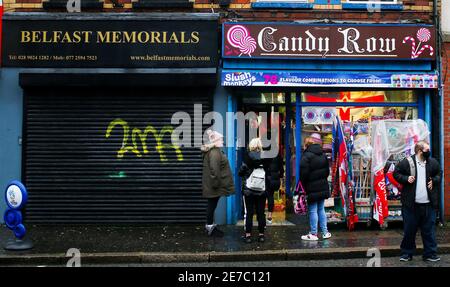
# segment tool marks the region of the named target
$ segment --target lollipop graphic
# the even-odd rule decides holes
[[[243,54],[249,55],[251,58],[251,53],[255,52],[256,46],[256,42],[254,38],[249,35],[249,32],[247,28],[241,25],[235,25],[228,30],[227,35],[227,40],[230,45],[236,48],[238,48],[241,53],[239,57]]]
[[[434,52],[434,50],[432,46],[427,44],[425,45],[420,49],[421,44],[424,43],[428,42],[431,38],[431,33],[429,29],[425,28],[420,28],[417,33],[416,36],[419,41],[419,43],[416,49],[416,42],[414,38],[409,36],[404,38],[403,43],[406,43],[408,40],[411,44],[412,50],[411,54],[411,58],[413,59],[418,58],[427,48],[430,52],[430,56],[433,56]]]
[[[422,28],[418,30],[417,34],[417,38],[418,38],[420,42],[428,42],[431,38],[431,32],[426,28]]]
[[[430,55],[431,57],[434,53],[434,52],[433,48],[429,45],[424,45],[420,51],[419,50],[421,44],[424,43],[428,42],[431,38],[431,33],[429,29],[425,28],[422,28],[418,30],[417,35],[416,35],[420,42],[415,52],[416,54],[416,58],[420,56],[425,49],[429,49],[430,51]]]
[[[242,39],[241,44],[240,50],[242,54],[245,54],[250,56],[251,58],[251,53],[253,53],[255,51],[256,47],[256,42],[251,36],[247,36]]]

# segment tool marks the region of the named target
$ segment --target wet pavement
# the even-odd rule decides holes
[[[246,244],[241,239],[243,232],[243,226],[223,226],[219,228],[225,232],[224,238],[212,238],[207,236],[202,225],[135,226],[56,226],[28,226],[28,233],[35,246],[32,250],[24,251],[7,251],[2,248],[0,250],[0,257],[6,257],[10,255],[56,254],[65,254],[69,248],[77,248],[83,253],[134,253],[138,252],[147,253],[192,253],[221,252],[228,253],[260,251],[299,250],[316,250],[383,247],[399,246],[402,238],[402,232],[401,225],[384,231],[374,228],[359,227],[355,231],[349,232],[343,226],[331,225],[330,230],[334,236],[330,239],[313,242],[304,242],[299,237],[307,232],[307,225],[283,226],[268,226],[266,234],[266,242]],[[441,228],[437,227],[437,239],[439,244],[449,244],[450,227]],[[2,225],[0,229],[0,241],[2,245],[13,238],[12,232]],[[421,245],[420,236],[416,242]]]
[[[234,267],[232,268],[240,267],[244,268],[265,267],[275,268],[282,267],[450,267],[450,254],[441,255],[441,260],[438,262],[426,262],[422,260],[420,256],[413,259],[413,261],[407,262],[400,262],[398,257],[381,257],[379,261],[379,265],[377,265],[368,258],[343,259],[323,260],[306,260],[276,261],[259,261],[229,262],[204,262],[166,263],[134,264],[102,264],[101,267],[179,267],[183,268],[200,267],[218,267],[225,268]],[[99,267],[99,265],[83,265],[83,267]]]

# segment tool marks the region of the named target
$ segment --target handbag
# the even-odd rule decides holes
[[[296,192],[295,192],[298,196],[297,201],[294,207],[294,210],[295,214],[302,215],[306,215],[308,211],[307,202],[306,193],[300,181],[299,181],[296,188]]]

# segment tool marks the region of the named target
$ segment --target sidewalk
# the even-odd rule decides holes
[[[283,260],[337,259],[366,257],[367,249],[380,248],[382,256],[398,256],[400,252],[399,247],[402,237],[402,230],[397,226],[384,231],[374,229],[369,231],[364,225],[351,233],[342,226],[329,226],[333,236],[330,240],[321,240],[317,242],[303,242],[299,236],[307,232],[306,226],[268,226],[266,235],[267,242],[246,244],[241,241],[243,230],[242,226],[221,226],[226,235],[222,238],[207,238],[202,225],[133,226],[56,226],[28,226],[28,233],[36,247],[27,251],[13,252],[0,249],[0,265],[32,264],[37,265],[65,265],[67,249],[78,248],[81,253],[82,262],[95,264],[118,263],[196,262]],[[437,228],[437,238],[439,246],[439,253],[450,253],[450,227]],[[13,238],[12,232],[2,225],[0,229],[0,240],[1,246]],[[418,237],[419,254],[421,250],[421,241]]]

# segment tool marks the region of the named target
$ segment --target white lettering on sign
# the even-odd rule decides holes
[[[325,54],[329,51],[329,47],[330,39],[327,37],[317,37],[308,30],[304,34],[308,37],[283,37],[278,40],[278,44],[274,37],[274,33],[278,30],[271,27],[265,27],[259,32],[258,37],[258,44],[261,49],[265,52],[269,53],[277,50],[281,52],[300,52],[304,51],[311,52],[317,51],[317,52]]]
[[[362,53],[366,50],[360,49],[358,44],[357,41],[360,37],[360,33],[357,29],[353,28],[349,28],[344,30],[342,28],[338,28],[338,32],[342,33],[344,37],[344,46],[338,50],[339,53],[343,52],[348,53],[354,53],[355,51],[358,53]]]
[[[244,73],[230,73],[225,75],[225,80],[223,84],[226,86],[251,86],[256,79],[255,77],[251,75],[251,73],[246,72]]]
[[[273,43],[273,39],[272,34],[278,30],[270,27],[267,27],[262,29],[258,35],[258,44],[263,51],[266,52],[272,52],[276,49],[276,45],[277,44]],[[270,40],[267,39],[272,39],[272,43]]]
[[[314,31],[308,30],[299,35],[276,35],[281,32],[277,29],[272,27],[264,27],[259,32],[257,38],[257,43],[260,49],[264,52],[262,55],[289,55],[293,56],[297,55],[301,55],[305,56],[310,55],[320,55],[324,56],[330,52],[330,38],[322,34],[314,33]],[[342,36],[343,41],[332,41],[342,43],[344,45],[337,49],[338,54],[331,56],[339,56],[365,54],[369,53],[375,55],[384,54],[388,54],[396,51],[396,38],[374,37],[363,39],[360,32],[357,28],[351,27],[349,28],[338,28],[337,30]]]

